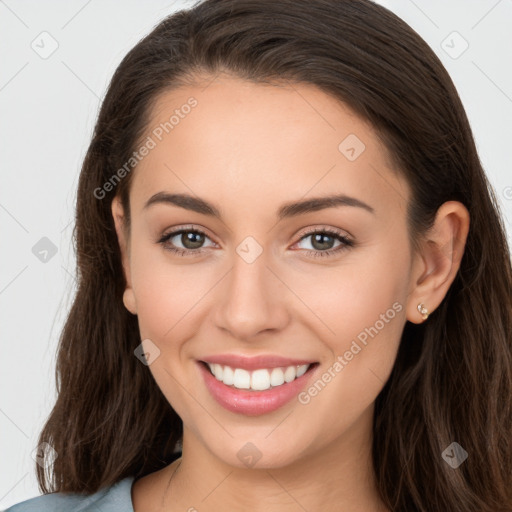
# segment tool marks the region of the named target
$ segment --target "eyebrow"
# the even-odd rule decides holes
[[[278,209],[277,216],[279,220],[325,209],[346,206],[357,207],[374,214],[375,210],[371,206],[356,198],[341,194],[322,197],[318,197],[294,202],[285,203]],[[144,206],[144,210],[155,204],[169,204],[202,214],[222,219],[219,209],[212,204],[200,198],[185,194],[173,194],[165,192],[158,192],[149,199]]]

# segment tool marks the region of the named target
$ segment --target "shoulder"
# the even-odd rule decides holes
[[[131,488],[135,477],[127,477],[114,485],[103,489],[91,495],[79,494],[53,493],[39,496],[27,500],[13,506],[3,512],[98,512],[99,509],[102,512],[133,512],[133,508],[131,496]]]

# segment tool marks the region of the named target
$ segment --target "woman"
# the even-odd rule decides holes
[[[8,510],[208,510],[494,511],[512,511],[512,465],[511,264],[502,221],[479,159],[466,114],[448,74],[425,42],[394,14],[366,0],[208,0],[164,20],[123,59],[110,84],[82,170],[78,192],[76,230],[78,292],[62,335],[58,361],[59,396],[39,441],[55,458],[37,469],[43,495]]]

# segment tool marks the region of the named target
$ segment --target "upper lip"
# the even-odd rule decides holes
[[[272,368],[294,366],[298,366],[306,364],[313,364],[314,361],[303,359],[285,357],[277,355],[269,355],[247,356],[232,354],[219,354],[206,357],[200,360],[206,363],[223,365],[241,369],[252,370],[267,368]]]

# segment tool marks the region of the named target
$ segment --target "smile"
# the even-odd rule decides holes
[[[207,363],[212,374],[218,380],[228,386],[232,386],[238,389],[248,389],[256,391],[262,391],[281,386],[285,383],[289,383],[305,374],[311,365],[310,364],[298,365],[291,365],[286,367],[268,368],[263,368],[250,371],[240,368],[235,368],[225,365]]]
[[[320,363],[299,359],[293,359],[276,356],[266,356],[248,357],[226,354],[210,357],[197,361],[198,368],[208,392],[215,401],[225,409],[232,412],[249,416],[261,415],[275,411],[293,400],[308,384],[317,372]]]

